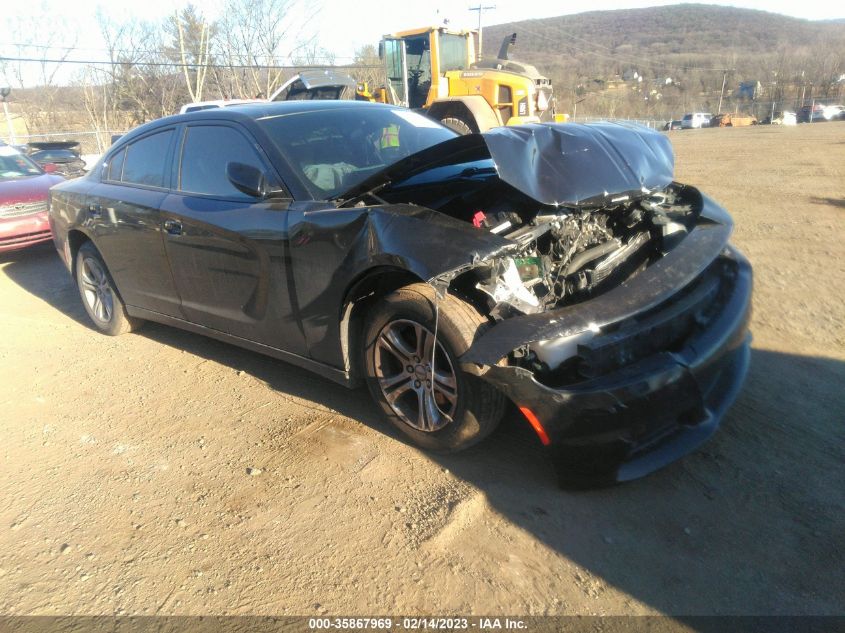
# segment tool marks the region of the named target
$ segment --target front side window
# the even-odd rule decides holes
[[[165,173],[165,166],[167,162],[167,155],[174,130],[168,130],[150,135],[130,144],[127,148],[123,166],[121,182],[158,187],[164,187]]]
[[[227,165],[231,162],[245,163],[266,172],[257,152],[243,135],[233,128],[222,126],[206,125],[189,127],[186,131],[181,158],[179,187],[181,191],[228,198],[249,199],[247,195],[236,189],[230,182],[227,175]]]

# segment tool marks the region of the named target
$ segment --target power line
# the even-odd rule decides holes
[[[337,65],[321,64],[290,64],[282,65],[206,63],[202,64],[192,63],[132,61],[89,60],[55,59],[0,56],[0,62],[48,63],[63,64],[122,66],[136,66],[185,68],[252,69],[256,68],[277,70],[296,69],[328,69],[337,68]],[[360,69],[380,69],[381,65],[369,64],[351,64],[346,67]]]
[[[48,51],[52,50],[74,52],[78,51],[99,52],[114,54],[165,54],[167,51],[156,49],[143,49],[139,50],[113,49],[98,47],[58,46],[51,45],[31,44],[17,43],[13,42],[11,43],[0,43],[0,47],[31,48]],[[319,55],[314,57],[327,60],[336,59],[350,60],[354,62],[355,56]],[[231,54],[227,52],[226,55],[237,59],[248,59],[252,56],[248,54]]]

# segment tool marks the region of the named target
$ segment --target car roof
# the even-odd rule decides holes
[[[202,110],[173,115],[146,123],[134,129],[116,141],[113,148],[121,146],[144,134],[160,127],[204,120],[243,122],[250,122],[264,118],[309,112],[351,109],[397,109],[398,106],[363,101],[345,100],[298,100],[294,101],[250,103]]]

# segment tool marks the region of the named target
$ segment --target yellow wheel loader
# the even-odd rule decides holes
[[[359,97],[396,104],[423,111],[462,134],[482,132],[497,126],[556,120],[563,121],[566,117],[555,114],[551,81],[539,73],[534,66],[509,59],[509,48],[516,42],[516,33],[505,38],[496,59],[477,61],[475,56],[477,31],[427,27],[385,36],[379,46],[379,54],[385,64],[387,86],[370,95],[367,86],[359,90]]]

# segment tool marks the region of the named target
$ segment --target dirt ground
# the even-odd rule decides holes
[[[744,390],[714,439],[695,454],[644,480],[609,489],[574,493],[560,490],[527,423],[513,416],[484,444],[452,458],[431,456],[405,444],[379,418],[364,389],[351,392],[284,363],[152,323],[136,334],[110,339],[89,328],[75,288],[50,245],[0,258],[0,614],[833,614],[845,612],[845,214],[845,122],[797,126],[672,132],[679,180],[699,186],[731,211],[736,221],[735,241],[756,267],[752,368]]]

